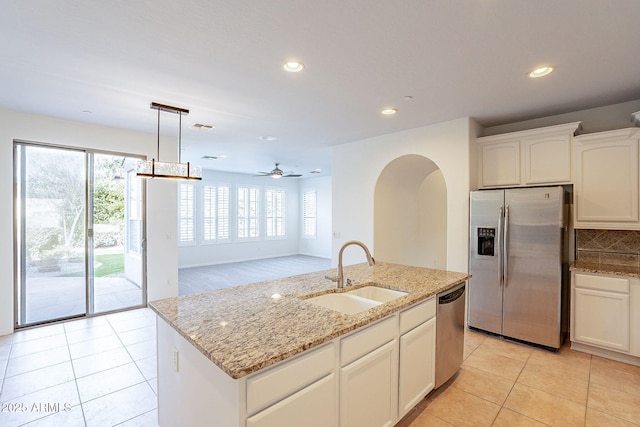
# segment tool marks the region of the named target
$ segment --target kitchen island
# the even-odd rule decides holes
[[[370,267],[365,263],[344,268],[345,278],[351,279],[353,285],[340,290],[324,276],[333,275],[333,270],[307,274],[216,291],[167,299],[150,303],[151,308],[158,314],[158,372],[159,420],[162,427],[174,425],[269,425],[269,409],[278,413],[286,400],[307,390],[317,406],[324,399],[328,406],[323,409],[329,424],[345,425],[342,405],[336,398],[347,386],[348,361],[353,365],[349,351],[358,357],[376,359],[368,353],[358,353],[370,347],[372,354],[387,347],[386,369],[390,374],[390,388],[396,402],[390,406],[390,422],[395,423],[406,410],[397,410],[398,374],[397,370],[400,335],[409,331],[402,330],[400,315],[406,312],[404,325],[424,324],[435,315],[435,294],[467,281],[469,274],[383,263]],[[407,294],[364,311],[348,315],[305,301],[309,297],[341,291],[348,291],[366,284],[373,284],[386,288],[402,291]],[[304,407],[304,394],[295,401]],[[430,334],[435,338],[434,318]]]

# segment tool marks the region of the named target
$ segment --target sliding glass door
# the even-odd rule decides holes
[[[143,185],[133,172],[137,159],[124,156],[16,142],[15,146],[16,300],[16,327],[142,306],[146,303],[142,244],[143,234]]]

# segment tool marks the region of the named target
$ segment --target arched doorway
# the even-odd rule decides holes
[[[447,239],[447,197],[446,184],[442,172],[434,162],[422,155],[405,155],[390,162],[383,170],[377,180],[374,195],[374,245],[376,258],[381,261],[431,268],[446,269]]]

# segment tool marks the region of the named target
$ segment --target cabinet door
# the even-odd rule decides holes
[[[399,419],[407,413],[434,388],[435,372],[435,332],[436,318],[432,319],[418,326],[400,337],[399,390]]]
[[[510,140],[510,141],[487,143],[483,143],[479,146],[481,159],[480,166],[480,187],[499,187],[520,185],[520,140]]]
[[[246,427],[284,427],[289,426],[293,427],[302,426],[319,427],[336,426],[335,374],[332,374],[310,385],[289,397],[247,419]]]
[[[631,281],[630,292],[630,323],[631,345],[631,354],[640,358],[640,279],[634,279]]]
[[[397,418],[397,398],[398,372],[397,341],[395,339],[346,366],[341,368],[340,383],[340,426],[365,426],[370,427],[393,426]]]
[[[630,301],[629,294],[610,292],[590,289],[574,288],[574,335],[571,340],[624,352],[628,352],[630,348]]]
[[[638,148],[638,139],[630,136],[637,131],[629,130],[584,135],[583,137],[576,137],[576,152],[575,189],[574,198],[577,228],[585,228],[596,223],[594,228],[626,228],[626,226],[637,228],[639,223],[638,205],[639,201]],[[596,224],[603,223],[602,227]]]
[[[571,139],[570,135],[559,136],[529,139],[523,140],[524,182],[525,185],[557,183],[567,183],[571,182],[571,149],[570,145]]]

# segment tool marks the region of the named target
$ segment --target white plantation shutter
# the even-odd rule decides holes
[[[316,190],[308,190],[303,193],[303,237],[316,237],[317,221],[316,215],[317,209],[316,194]]]
[[[259,198],[260,192],[258,188],[240,187],[238,189],[238,202],[237,206],[238,220],[238,238],[242,239],[255,238],[260,237],[259,222]]]
[[[180,188],[179,195],[180,199],[179,208],[179,236],[181,242],[192,242],[195,240],[194,231],[194,184],[180,184]]]
[[[285,236],[285,189],[268,189],[266,192],[266,237],[281,237]]]
[[[229,196],[230,190],[229,186],[223,185],[204,185],[203,190],[203,240],[207,241],[222,240],[229,239],[229,217],[230,203]]]

